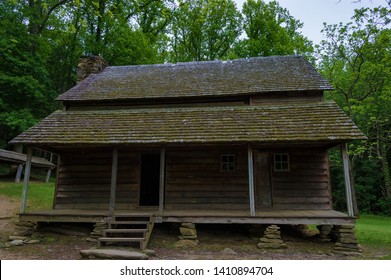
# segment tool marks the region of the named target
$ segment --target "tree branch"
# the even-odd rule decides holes
[[[39,26],[37,30],[37,34],[40,34],[45,27],[46,24],[49,19],[50,15],[54,12],[55,9],[62,5],[68,3],[66,2],[71,2],[74,0],[59,0],[58,2],[51,7],[49,8],[48,12],[47,12],[45,17]]]

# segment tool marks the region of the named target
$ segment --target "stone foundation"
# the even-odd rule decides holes
[[[333,227],[331,234],[336,238],[336,242],[333,251],[334,254],[348,256],[361,256],[362,252],[361,248],[356,239],[355,234],[355,225],[337,225]]]
[[[198,245],[199,241],[197,238],[197,231],[195,227],[195,224],[191,223],[182,223],[179,229],[181,234],[182,235],[178,236],[179,240],[176,244],[175,246],[178,247],[194,247]]]
[[[321,240],[326,242],[331,241],[330,234],[333,226],[331,225],[318,225],[317,228],[319,231],[319,236]]]
[[[87,240],[85,241],[93,242],[97,242],[99,238],[103,237],[103,231],[108,228],[108,224],[106,220],[107,219],[102,219],[94,224],[94,228],[89,237],[85,239]]]
[[[9,242],[5,242],[5,247],[19,246],[21,245],[28,244],[32,244],[39,243],[39,240],[32,239],[32,235],[34,234],[37,229],[37,224],[33,222],[27,222],[29,221],[24,222],[18,221],[15,225],[15,232],[10,236],[9,237]]]
[[[24,222],[18,221],[20,222],[16,222],[15,233],[14,231],[13,236],[31,236],[37,229],[37,224],[33,222],[27,222],[29,221]]]
[[[279,226],[275,225],[269,225],[264,232],[263,237],[261,237],[257,246],[260,249],[283,249],[287,248],[287,246],[283,241],[281,238],[281,234]]]

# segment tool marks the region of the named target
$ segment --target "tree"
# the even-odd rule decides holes
[[[47,45],[43,39],[36,34],[31,33],[33,30],[30,22],[26,23],[26,16],[21,10],[29,8],[14,1],[5,0],[0,3],[0,108],[1,112],[0,119],[0,147],[5,147],[8,141],[16,135],[26,129],[45,116],[54,109],[54,104],[53,99],[55,94],[46,67],[47,51]]]
[[[243,5],[242,13],[244,17],[243,24],[243,28],[246,34],[247,38],[240,41],[236,48],[238,56],[243,57],[268,56],[275,55],[282,55],[297,54],[308,55],[313,51],[311,42],[298,31],[304,25],[300,21],[291,16],[288,10],[282,7],[275,1],[266,3],[262,0],[248,0]]]
[[[141,64],[162,62],[166,47],[165,43],[167,39],[166,30],[170,17],[172,0],[2,0],[0,6],[0,148],[5,147],[8,141],[53,111],[57,105],[54,100],[57,95],[67,90],[75,84],[78,60],[82,55],[95,54],[101,54],[111,65],[134,64]]]
[[[82,46],[84,54],[88,54],[101,55],[112,65],[156,63],[162,61],[159,52],[162,49],[158,47],[161,41],[165,39],[165,32],[170,16],[170,10],[168,6],[171,1],[153,0],[85,0],[77,4],[79,10],[81,10],[80,26],[78,38]]]
[[[382,7],[372,9],[364,8],[356,11],[351,23],[343,24],[325,25],[323,32],[327,39],[322,42],[318,50],[319,66],[323,74],[331,82],[335,89],[329,96],[338,102],[369,138],[365,143],[357,143],[351,145],[353,160],[356,171],[356,182],[364,192],[372,192],[378,201],[376,206],[372,206],[372,211],[380,208],[391,213],[391,183],[389,162],[391,158],[390,152],[391,144],[391,50],[390,9]],[[368,174],[363,173],[362,170],[368,170],[368,166],[377,166],[377,176],[381,177],[379,189],[378,180],[372,180],[373,185],[365,178]]]
[[[181,61],[196,61],[222,59],[227,56],[228,52],[239,35],[241,30],[240,25],[241,16],[232,0],[196,0],[194,1],[179,1],[179,5],[173,12],[173,20],[170,27],[170,35],[171,39],[170,46],[170,60],[174,62]]]

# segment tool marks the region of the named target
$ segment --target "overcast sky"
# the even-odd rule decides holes
[[[361,3],[354,3],[354,0],[279,0],[280,6],[287,8],[292,16],[304,23],[302,30],[302,34],[317,44],[322,40],[322,36],[321,31],[323,27],[323,23],[332,24],[342,22],[349,22],[354,13],[354,10],[362,7],[376,7],[384,4],[386,0],[362,0]],[[245,0],[235,0],[239,9],[241,10],[242,5]],[[267,2],[271,1],[265,0]]]

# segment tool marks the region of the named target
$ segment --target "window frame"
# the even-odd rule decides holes
[[[289,153],[274,153],[273,158],[273,168],[275,172],[290,172],[290,158]],[[279,158],[281,159],[277,159],[277,156],[281,157]],[[286,160],[282,158],[286,156]]]
[[[236,154],[230,153],[220,154],[220,172],[228,172],[226,173],[232,172],[236,172]]]

